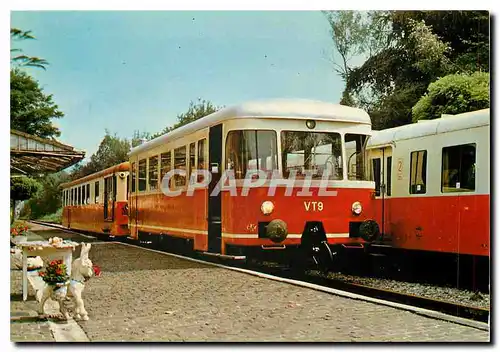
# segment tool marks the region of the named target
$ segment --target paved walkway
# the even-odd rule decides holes
[[[90,317],[90,321],[79,321],[78,325],[92,342],[109,341],[181,341],[200,342],[204,341],[241,342],[279,341],[284,342],[308,341],[325,342],[374,342],[378,341],[409,342],[466,342],[489,342],[489,332],[411,313],[407,311],[357,300],[350,299],[207,265],[186,261],[171,256],[117,243],[94,243],[90,251],[90,259],[102,269],[102,275],[88,281],[84,294],[85,304]],[[13,340],[17,337],[25,341],[43,341],[48,339],[46,322],[24,324],[11,322]],[[29,307],[30,302],[22,303]]]

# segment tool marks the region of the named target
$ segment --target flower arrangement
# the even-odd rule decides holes
[[[64,264],[62,260],[54,260],[49,263],[44,271],[39,271],[39,275],[47,284],[51,285],[55,285],[59,283],[65,283],[69,278],[67,274],[67,268],[65,264]]]
[[[97,277],[101,275],[101,270],[99,266],[95,265],[93,265],[94,276],[95,275]]]
[[[13,227],[11,227],[10,232],[11,237],[21,236],[25,236],[27,235],[28,227],[24,225],[20,224],[17,225]]]

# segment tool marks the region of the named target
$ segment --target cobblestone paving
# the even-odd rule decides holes
[[[11,301],[10,306],[11,316],[10,331],[11,341],[16,342],[51,342],[55,341],[49,328],[48,322],[36,318],[38,315],[36,311],[37,304],[34,295],[34,291],[29,284],[29,296],[26,302],[22,301],[22,270],[10,270],[11,286],[10,291]]]
[[[250,342],[269,341],[364,342],[368,341],[429,342],[489,341],[489,333],[484,331],[448,322],[425,317],[405,311],[361,301],[353,300],[257,277],[182,260],[162,254],[120,244],[96,244],[90,250],[90,259],[102,269],[102,275],[89,281],[84,292],[85,305],[90,317],[89,321],[79,323],[91,341],[213,341]]]

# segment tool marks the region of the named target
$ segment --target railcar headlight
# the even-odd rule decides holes
[[[270,201],[264,201],[261,206],[261,210],[264,215],[268,215],[272,213],[274,209],[274,204]]]
[[[357,201],[352,204],[352,210],[353,214],[358,215],[360,215],[362,211],[362,207],[360,202],[358,201]]]

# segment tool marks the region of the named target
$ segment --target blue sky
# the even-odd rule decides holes
[[[186,111],[190,101],[200,98],[209,100],[217,105],[230,105],[253,99],[270,98],[301,98],[322,100],[338,103],[344,84],[327,59],[334,51],[328,23],[319,11],[245,12],[193,12],[167,11],[119,12],[79,11],[69,12],[47,11],[11,12],[11,26],[25,30],[32,30],[37,39],[13,44],[27,54],[44,58],[51,63],[47,70],[33,69],[28,70],[40,83],[46,93],[54,94],[54,99],[66,116],[56,122],[62,132],[60,140],[86,152],[88,157],[96,151],[106,128],[121,137],[131,138],[135,130],[157,132],[174,123],[178,114]]]

